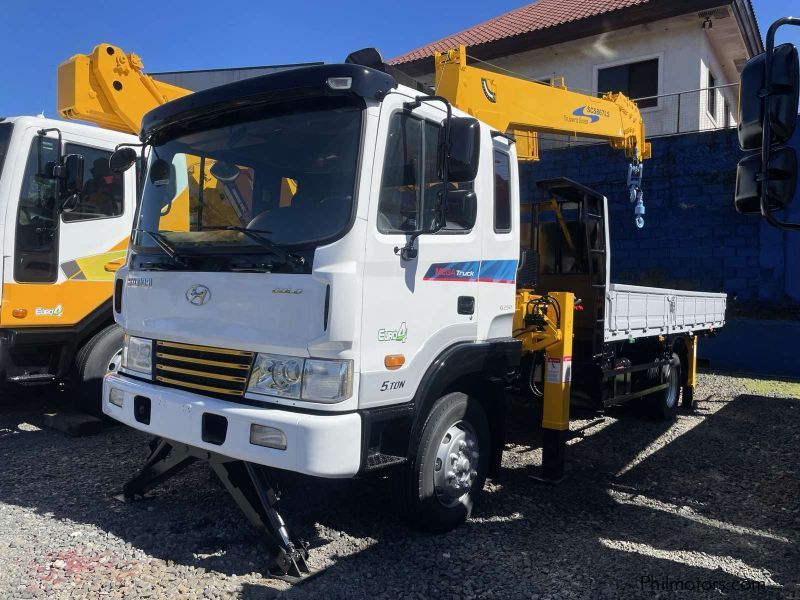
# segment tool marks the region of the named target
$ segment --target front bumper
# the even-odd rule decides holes
[[[362,422],[359,413],[321,415],[302,413],[281,409],[255,407],[207,397],[189,392],[165,387],[115,374],[106,375],[103,386],[103,413],[127,425],[150,434],[245,461],[315,476],[334,478],[352,477],[359,471],[361,456]],[[250,424],[264,425],[277,428],[284,432],[287,442],[285,451],[250,444]],[[227,421],[227,431],[221,443],[209,443],[203,440],[203,415],[207,413],[224,417]],[[144,422],[133,413],[136,396],[149,399],[149,419]],[[111,388],[120,389],[124,395],[123,406],[119,407],[108,400]]]

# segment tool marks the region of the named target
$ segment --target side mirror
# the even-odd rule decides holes
[[[800,86],[800,71],[797,48],[790,44],[784,44],[777,47],[774,51],[771,63],[770,73],[766,73],[766,53],[759,54],[748,61],[742,72],[741,80],[738,134],[741,149],[747,151],[761,148],[763,140],[763,124],[765,119],[769,119],[772,145],[787,143],[796,127]],[[769,114],[765,114],[765,93],[770,93]]]
[[[209,173],[216,179],[223,182],[233,182],[239,177],[240,173],[239,167],[233,164],[221,161],[216,161],[209,170]]]
[[[795,194],[797,183],[797,158],[796,151],[790,147],[782,147],[774,150],[770,153],[768,173],[767,195],[770,211],[777,211],[785,209],[791,202]],[[742,214],[761,214],[761,197],[763,184],[761,180],[762,162],[762,155],[758,152],[741,160],[737,169],[735,197],[735,206],[737,211]]]
[[[166,161],[162,159],[156,159],[151,165],[149,171],[149,178],[152,185],[159,187],[171,184],[170,183],[170,164]]]
[[[448,181],[456,183],[473,181],[478,173],[480,150],[480,125],[476,119],[468,117],[453,117],[450,123],[450,145],[447,157]]]
[[[473,190],[462,190],[450,190],[446,195],[446,205],[445,210],[446,222],[445,229],[460,229],[467,230],[472,229],[475,223],[477,215],[477,196]]]
[[[111,171],[118,174],[123,173],[129,169],[136,161],[138,156],[136,151],[131,147],[121,147],[116,150],[109,159],[109,167]]]
[[[77,154],[69,154],[64,157],[60,168],[61,188],[61,193],[62,197],[78,194],[83,190],[84,180],[84,156]]]

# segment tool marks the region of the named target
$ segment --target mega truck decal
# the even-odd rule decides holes
[[[471,261],[447,263],[435,263],[430,266],[423,279],[427,281],[476,282],[514,284],[517,265],[517,260],[486,260],[484,261]]]

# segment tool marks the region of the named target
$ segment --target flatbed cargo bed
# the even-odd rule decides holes
[[[604,338],[606,342],[660,335],[706,331],[721,328],[725,323],[725,313],[727,298],[725,293],[711,293],[618,284],[611,283],[606,296],[605,325]]]

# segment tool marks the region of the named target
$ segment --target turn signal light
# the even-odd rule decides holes
[[[23,318],[27,317],[28,312],[27,309],[21,308],[17,308],[12,310],[12,316],[19,319],[23,319]]]
[[[386,368],[390,370],[395,370],[400,368],[404,365],[405,359],[404,355],[389,355],[385,356],[384,363]]]

